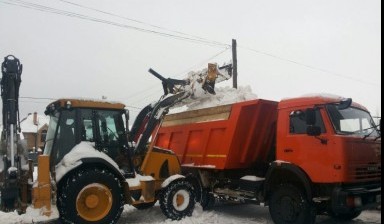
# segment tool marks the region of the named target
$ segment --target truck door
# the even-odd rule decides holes
[[[329,161],[333,156],[327,141],[327,132],[322,115],[325,111],[322,109],[318,109],[315,111],[316,117],[316,126],[320,127],[321,135],[316,137],[307,135],[306,113],[305,108],[303,109],[297,109],[287,110],[279,115],[279,122],[285,119],[285,122],[281,122],[278,134],[277,147],[277,159],[290,162],[304,170],[310,177],[314,181],[323,181],[329,178],[329,172],[332,167],[328,165],[333,163]]]

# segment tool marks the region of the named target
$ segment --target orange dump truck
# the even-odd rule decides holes
[[[288,99],[278,102],[260,99],[167,115],[156,136],[155,145],[173,150],[177,155],[182,165],[183,174],[193,182],[197,197],[204,209],[210,208],[216,199],[227,200],[238,202],[248,202],[268,206],[274,223],[313,223],[317,214],[327,214],[339,220],[349,220],[355,218],[365,209],[377,207],[381,202],[381,135],[380,130],[365,107],[346,98],[321,95]]]

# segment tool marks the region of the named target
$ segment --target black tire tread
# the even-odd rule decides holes
[[[269,201],[269,210],[273,221],[277,224],[284,224],[288,223],[301,224],[312,224],[315,222],[316,214],[315,206],[309,201],[304,193],[300,189],[293,185],[289,184],[283,184],[278,187],[272,194]],[[279,208],[280,210],[280,206],[278,203],[280,197],[291,197],[292,201],[296,201],[300,202],[300,212],[297,216],[296,220],[292,221],[285,220],[280,213]]]
[[[86,169],[80,169],[76,171],[70,176],[63,180],[58,188],[57,203],[57,208],[59,212],[60,218],[61,223],[116,223],[120,216],[123,210],[124,203],[123,196],[120,183],[118,179],[111,172],[106,169],[94,168],[90,168]],[[100,183],[99,179],[100,180],[104,180],[103,184],[111,188],[111,191],[114,196],[112,197],[118,197],[117,202],[112,205],[111,212],[105,217],[101,220],[94,222],[89,222],[83,219],[77,215],[76,208],[76,200],[72,198],[76,198],[77,194],[82,188],[88,184],[93,183]]]
[[[195,193],[192,185],[189,181],[182,179],[180,180],[174,180],[176,181],[170,183],[167,187],[163,189],[163,191],[160,195],[160,207],[164,215],[168,218],[174,220],[180,220],[185,217],[187,216],[191,216],[193,212],[195,205]],[[177,191],[183,189],[190,193],[190,199],[189,204],[186,209],[182,211],[178,211],[174,209],[172,203],[172,199],[174,195]]]

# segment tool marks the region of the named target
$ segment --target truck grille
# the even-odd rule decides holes
[[[353,179],[360,180],[372,180],[381,179],[381,164],[355,164],[349,167],[349,177]]]

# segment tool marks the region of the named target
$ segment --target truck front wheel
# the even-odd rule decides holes
[[[123,208],[123,200],[120,184],[116,177],[107,170],[94,168],[96,169],[92,169],[78,170],[72,175],[66,179],[58,186],[59,190],[59,194],[57,195],[58,201],[57,205],[61,220],[65,223],[116,223],[120,216]]]
[[[194,190],[191,183],[185,180],[176,180],[168,185],[163,191],[160,197],[160,207],[164,215],[173,220],[179,220],[186,216],[191,216],[195,206],[195,195]]]
[[[284,184],[279,186],[272,194],[269,203],[269,210],[274,223],[279,224],[291,223],[300,224],[309,224],[314,223],[316,215],[315,210],[302,191],[300,191],[297,187],[288,184]]]

